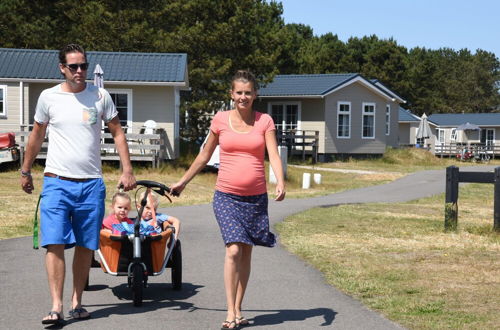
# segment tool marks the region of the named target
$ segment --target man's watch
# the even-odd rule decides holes
[[[30,171],[26,171],[26,172],[21,169],[21,170],[20,172],[22,177],[31,177],[31,173]]]

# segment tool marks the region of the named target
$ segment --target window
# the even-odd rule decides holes
[[[0,85],[0,116],[6,116],[7,114],[7,109],[6,102],[7,96],[6,98],[7,90],[7,86],[5,85]]]
[[[338,122],[337,131],[337,138],[350,138],[351,115],[351,102],[337,102],[337,124]]]
[[[373,103],[363,103],[362,120],[362,138],[374,138],[375,136],[375,104]]]
[[[388,104],[386,105],[385,120],[385,135],[390,135],[390,105]]]
[[[132,125],[132,90],[109,90],[109,92],[118,112],[118,116],[121,124],[123,128],[130,128],[126,131],[129,132]]]
[[[445,130],[443,129],[438,129],[438,133],[437,142],[439,144],[444,144],[445,142]]]
[[[450,140],[452,141],[456,141],[457,135],[456,129],[454,128],[451,129],[451,133]]]
[[[480,140],[481,144],[483,144],[487,146],[492,145],[494,142],[495,137],[494,134],[494,129],[481,129],[481,133]]]
[[[299,125],[300,121],[300,105],[297,101],[292,103],[270,103],[270,113],[272,117],[276,127],[277,131],[288,130],[296,130],[300,129]]]

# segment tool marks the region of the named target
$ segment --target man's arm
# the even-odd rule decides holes
[[[26,145],[23,163],[21,167],[21,184],[22,188],[26,193],[31,194],[34,188],[32,179],[31,172],[32,165],[38,154],[44,141],[45,137],[46,130],[48,123],[42,124],[35,122],[32,131],[29,136],[27,145]]]
[[[133,173],[128,147],[125,135],[122,129],[117,115],[112,120],[107,123],[108,128],[112,135],[119,155],[122,166],[122,174],[118,184],[118,186],[123,185],[125,191],[131,190],[136,187],[136,180]]]

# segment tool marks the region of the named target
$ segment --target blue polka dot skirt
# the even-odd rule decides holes
[[[269,231],[268,202],[268,197],[266,193],[260,195],[246,196],[242,196],[221,192],[216,190],[214,196],[213,203],[213,207],[216,219],[219,225],[223,240],[226,245],[232,243],[240,242],[250,245],[257,245],[269,247],[275,246],[276,242],[276,238],[274,234]]]

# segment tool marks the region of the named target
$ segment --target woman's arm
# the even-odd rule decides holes
[[[265,133],[265,141],[270,163],[277,180],[276,189],[276,195],[275,200],[280,201],[284,199],[286,194],[285,187],[284,174],[280,155],[279,155],[277,146],[276,137],[276,130],[272,130]]]
[[[201,151],[193,162],[190,167],[183,176],[178,182],[171,186],[171,190],[176,192],[180,194],[188,183],[204,168],[210,159],[215,149],[218,144],[218,136],[210,130],[209,136],[205,145]]]

